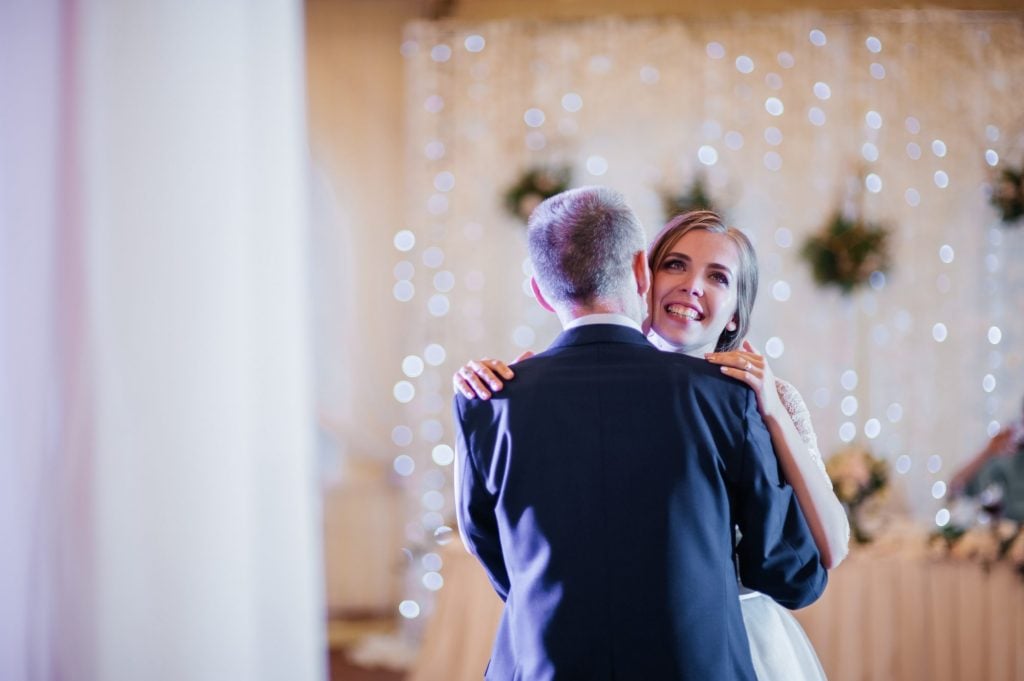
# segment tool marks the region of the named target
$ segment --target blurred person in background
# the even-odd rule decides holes
[[[950,482],[950,489],[953,496],[964,495],[977,498],[985,508],[994,514],[1020,522],[1024,522],[1024,401],[1019,417],[1001,429],[974,458],[958,471]]]

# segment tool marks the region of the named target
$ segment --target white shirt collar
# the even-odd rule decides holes
[[[641,327],[636,321],[625,315],[616,313],[598,313],[586,315],[576,318],[564,325],[564,330],[568,330],[587,325],[602,324],[611,324],[630,327],[642,333]]]
[[[667,341],[651,328],[646,337],[650,343],[658,349],[665,352],[672,352],[681,353],[680,348]]]

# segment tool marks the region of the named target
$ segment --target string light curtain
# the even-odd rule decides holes
[[[412,560],[403,615],[416,618],[430,604],[429,592],[442,586],[434,547],[452,538],[450,374],[463,360],[488,355],[511,359],[525,349],[542,350],[558,332],[557,322],[529,296],[524,223],[504,209],[503,193],[531,167],[571,166],[574,185],[601,183],[624,191],[652,235],[663,224],[662,195],[683,190],[699,178],[730,223],[747,231],[759,252],[761,281],[751,340],[769,356],[776,372],[803,391],[825,456],[850,443],[862,443],[890,462],[899,494],[911,515],[928,524],[948,521],[946,483],[955,469],[1020,409],[1024,336],[1024,229],[1002,226],[986,198],[999,163],[1022,161],[1024,129],[1018,98],[1024,86],[1024,30],[1020,15],[947,11],[888,11],[845,14],[794,13],[714,21],[596,19],[577,22],[416,23],[409,26],[401,49],[407,64],[408,173],[405,179],[408,220],[394,235],[394,301],[409,317],[404,352],[393,359],[393,395],[405,410],[393,433],[395,471],[404,479],[410,508],[406,536]],[[815,286],[799,253],[803,242],[839,209],[890,227],[892,267],[849,296]]]

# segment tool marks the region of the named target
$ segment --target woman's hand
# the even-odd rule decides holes
[[[488,358],[477,360],[471,360],[460,368],[452,377],[453,390],[469,399],[479,398],[485,400],[491,398],[492,392],[498,392],[503,388],[504,384],[499,376],[507,380],[514,378],[514,373],[508,365],[500,360]],[[530,351],[525,351],[513,363],[532,357],[534,353]]]
[[[757,352],[749,341],[744,340],[742,350],[709,353],[704,356],[708,361],[720,366],[722,373],[748,384],[754,389],[762,418],[766,419],[785,414],[778,394],[774,375],[764,356]]]

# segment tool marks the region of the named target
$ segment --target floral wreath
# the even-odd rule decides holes
[[[998,210],[1003,225],[1017,225],[1020,217],[1024,216],[1024,168],[1006,165],[1001,168],[998,178],[994,184],[990,198],[990,202]]]
[[[546,199],[568,189],[571,181],[571,169],[565,165],[555,167],[534,167],[529,169],[510,187],[506,190],[504,198],[505,207],[510,214],[526,222],[535,208]]]
[[[806,240],[801,251],[801,256],[810,266],[814,280],[821,286],[837,286],[844,295],[867,282],[873,273],[887,271],[889,264],[888,244],[890,232],[883,226],[858,219],[849,219],[838,210],[821,229]]]
[[[661,192],[662,206],[666,219],[694,210],[709,210],[719,212],[706,190],[703,179],[698,176],[689,187],[680,192],[666,191]]]

